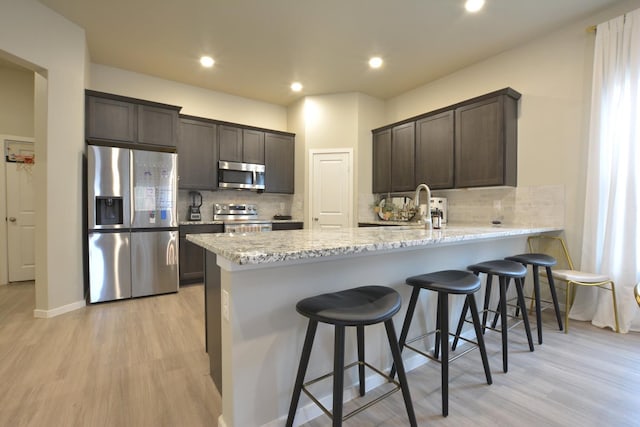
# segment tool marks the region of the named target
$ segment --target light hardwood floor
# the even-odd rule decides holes
[[[204,350],[204,331],[203,286],[184,287],[176,294],[93,305],[50,319],[33,319],[34,297],[34,284],[13,284],[0,287],[0,426],[215,426],[220,412],[220,399],[209,376],[208,358]]]
[[[216,426],[221,402],[208,375],[208,361],[204,348],[203,288],[199,285],[182,288],[177,294],[94,305],[50,319],[33,319],[34,284],[0,285],[0,426]],[[551,312],[544,312],[544,345],[535,345],[535,353],[528,352],[521,325],[510,331],[509,373],[502,373],[499,334],[487,332],[487,342],[494,384],[486,385],[478,353],[473,351],[450,366],[450,416],[441,417],[439,365],[430,362],[408,374],[419,426],[640,426],[640,333],[620,334],[596,328],[587,323],[572,321],[569,335],[557,331]],[[408,425],[401,396],[397,393],[347,421],[345,427],[367,426],[392,427]],[[308,427],[330,426],[328,418],[323,416],[308,423]]]

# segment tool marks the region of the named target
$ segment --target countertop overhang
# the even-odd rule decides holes
[[[204,248],[238,266],[261,265],[265,266],[278,263],[317,259],[323,257],[348,256],[402,249],[421,248],[433,246],[521,236],[562,231],[562,227],[528,226],[507,226],[449,225],[445,228],[430,230],[417,226],[372,227],[313,230],[309,229],[261,233],[187,234],[187,240]]]

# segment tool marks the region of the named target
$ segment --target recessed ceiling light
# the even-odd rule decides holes
[[[211,67],[213,66],[215,62],[214,59],[208,56],[203,56],[200,58],[200,62],[202,66],[207,67]]]
[[[482,9],[485,3],[485,0],[466,0],[465,7],[465,9],[469,12],[473,13],[477,12]]]
[[[382,66],[383,60],[379,57],[371,57],[369,61],[369,66],[372,68],[379,68]]]
[[[296,92],[300,92],[301,91],[303,87],[301,83],[297,82],[293,82],[290,87],[292,91]]]

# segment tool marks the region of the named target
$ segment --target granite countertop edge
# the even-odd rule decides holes
[[[194,221],[182,220],[178,222],[179,226],[194,225],[216,225],[220,224],[221,225],[225,223],[221,220],[215,220],[205,221],[207,220],[199,221]],[[271,219],[259,218],[258,221],[269,221],[273,223],[303,223],[303,221],[295,219],[287,220],[277,220]]]
[[[187,235],[187,240],[204,248],[238,265],[257,265],[334,256],[346,256],[369,252],[385,251],[404,248],[421,247],[497,238],[502,238],[562,231],[563,227],[551,226],[491,226],[467,224],[454,226],[450,225],[443,229],[429,230],[414,226],[400,227],[380,227],[348,228],[333,230],[313,230],[309,229],[272,233],[261,233],[191,234]]]

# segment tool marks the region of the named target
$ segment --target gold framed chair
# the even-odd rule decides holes
[[[535,253],[544,253],[555,257],[558,261],[557,268],[553,269],[552,273],[554,280],[566,283],[565,324],[565,333],[568,333],[569,325],[569,314],[575,295],[575,286],[592,286],[611,291],[615,320],[615,330],[619,334],[619,326],[616,295],[614,282],[609,277],[605,275],[575,270],[574,266],[566,245],[564,241],[561,237],[543,235],[545,236],[532,236],[528,238],[528,244],[530,252]],[[547,276],[543,272],[541,276]]]
[[[640,307],[640,283],[638,283],[634,288],[634,292],[636,301],[639,307]]]

